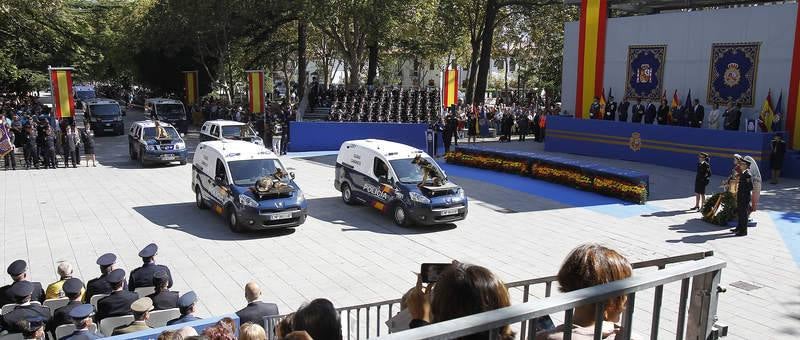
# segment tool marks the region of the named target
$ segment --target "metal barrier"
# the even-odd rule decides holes
[[[385,335],[390,333],[389,327],[384,323],[394,316],[400,309],[401,298],[365,304],[338,308],[343,328],[343,335],[345,339],[356,340]],[[533,287],[544,285],[544,298],[551,297],[553,283],[557,281],[557,276],[548,276],[539,278],[512,282],[505,284],[514,298],[521,293],[523,297],[512,300],[512,304],[527,303],[533,294]],[[641,269],[651,267],[655,267],[660,270],[671,264],[700,260],[714,255],[713,251],[705,251],[632,263],[633,269]],[[265,317],[265,327],[268,339],[276,339],[274,331],[275,327],[287,314],[277,316]],[[519,325],[518,338],[525,339],[528,334],[529,322],[523,322]],[[655,291],[658,307],[653,310],[660,310],[661,297],[663,293],[663,287],[657,287]],[[652,324],[657,336],[660,315],[654,312]]]

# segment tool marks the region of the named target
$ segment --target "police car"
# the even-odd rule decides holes
[[[181,133],[187,133],[188,129],[188,122],[186,112],[183,103],[179,100],[164,98],[150,98],[145,101],[144,108],[146,116],[153,119],[170,123]]]
[[[454,222],[465,219],[468,211],[468,201],[462,188],[446,180],[446,175],[431,157],[422,151],[409,146],[389,141],[368,139],[348,141],[342,144],[337,157],[334,187],[341,192],[342,200],[347,204],[366,204],[382,212],[391,214],[395,223],[400,226],[409,226],[413,224],[431,225]],[[429,179],[423,184],[423,171],[419,165],[412,163],[417,156],[426,161],[444,177],[446,183],[434,183]]]
[[[220,140],[199,143],[194,155],[192,171],[192,189],[195,194],[197,207],[201,209],[213,208],[216,213],[224,215],[231,230],[235,232],[254,230],[295,227],[304,223],[307,216],[307,203],[303,193],[294,180],[294,174],[288,173],[276,155],[262,146],[243,141]]]
[[[244,140],[259,145],[264,145],[263,141],[253,130],[248,124],[227,120],[212,120],[204,123],[200,130],[200,141],[206,141],[227,139],[230,140]]]
[[[188,154],[185,141],[181,137],[177,130],[171,124],[164,122],[159,122],[159,124],[164,130],[166,134],[165,138],[157,138],[157,130],[154,121],[149,120],[133,122],[129,130],[129,155],[132,160],[138,160],[142,168],[152,163],[169,163],[177,161],[182,165],[186,165]]]
[[[125,132],[123,118],[124,112],[116,100],[103,98],[95,98],[85,100],[84,113],[84,119],[92,123],[93,130],[97,133],[112,133],[116,135],[123,135]]]

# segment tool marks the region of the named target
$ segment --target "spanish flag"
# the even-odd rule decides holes
[[[576,118],[590,118],[588,109],[593,101],[593,97],[598,96],[603,90],[603,79],[607,13],[607,0],[581,0],[581,6],[579,32],[577,85],[575,114]]]
[[[73,85],[71,73],[75,69],[66,67],[60,67],[56,68],[49,68],[53,106],[56,118],[61,119],[75,116],[75,106],[73,94]]]
[[[458,70],[445,70],[443,75],[442,84],[442,103],[444,108],[448,108],[452,105],[457,105],[458,101]]]
[[[252,70],[250,71],[246,71],[247,75],[248,85],[249,109],[251,113],[264,113],[265,104],[264,89],[265,76],[263,70]]]
[[[673,92],[673,96],[669,111],[669,114],[667,118],[667,123],[671,125],[673,121],[674,115],[678,112],[673,112],[673,110],[681,110],[681,104],[677,93],[677,89]]]
[[[771,88],[762,106],[762,109],[759,114],[759,126],[760,132],[772,132],[772,125],[775,115],[771,102]]]
[[[198,71],[184,71],[185,80],[184,82],[186,98],[186,105],[189,106],[193,105],[198,102]]]
[[[597,117],[593,117],[596,119],[604,119],[604,118],[606,111],[606,105],[607,103],[604,91],[604,88],[601,93],[601,95],[599,99],[599,103],[600,109],[598,110]]]

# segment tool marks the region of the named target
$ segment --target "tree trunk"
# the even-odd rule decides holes
[[[494,29],[495,22],[498,11],[497,0],[488,0],[486,4],[485,20],[483,30],[483,35],[481,45],[481,49],[479,65],[474,94],[473,99],[473,103],[482,104],[485,99],[485,95],[487,87],[490,64],[492,46]]]
[[[368,48],[368,65],[367,82],[367,86],[370,86],[374,84],[375,79],[377,75],[377,68],[379,53],[379,47],[376,41],[375,42],[371,42],[371,44]]]
[[[308,35],[307,32],[307,22],[303,19],[298,19],[298,47],[297,51],[298,65],[298,93],[297,95],[298,101],[302,101],[304,94],[307,81],[306,69],[307,65],[306,56],[306,48]]]
[[[352,55],[350,56],[349,65],[350,72],[349,75],[349,87],[353,88],[357,88],[359,84],[360,65],[358,56]]]
[[[504,62],[504,87],[506,91],[509,89],[508,84],[509,63],[507,63],[507,59],[504,59],[503,64]]]
[[[476,40],[472,42],[472,49],[470,57],[469,72],[466,87],[465,97],[465,101],[469,104],[473,104],[473,97],[475,86],[475,82],[477,77],[478,63],[478,59],[480,52],[480,40]]]

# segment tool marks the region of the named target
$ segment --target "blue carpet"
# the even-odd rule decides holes
[[[491,179],[490,183],[506,188],[549,199],[569,206],[586,208],[596,212],[623,219],[664,210],[650,204],[640,205],[631,203],[614,198],[576,189],[561,185],[517,175],[450,164],[438,162],[449,176],[461,177],[473,180],[484,181]]]
[[[781,235],[787,248],[791,254],[796,264],[800,267],[800,213],[796,212],[785,212],[769,211],[769,214],[777,229]]]

